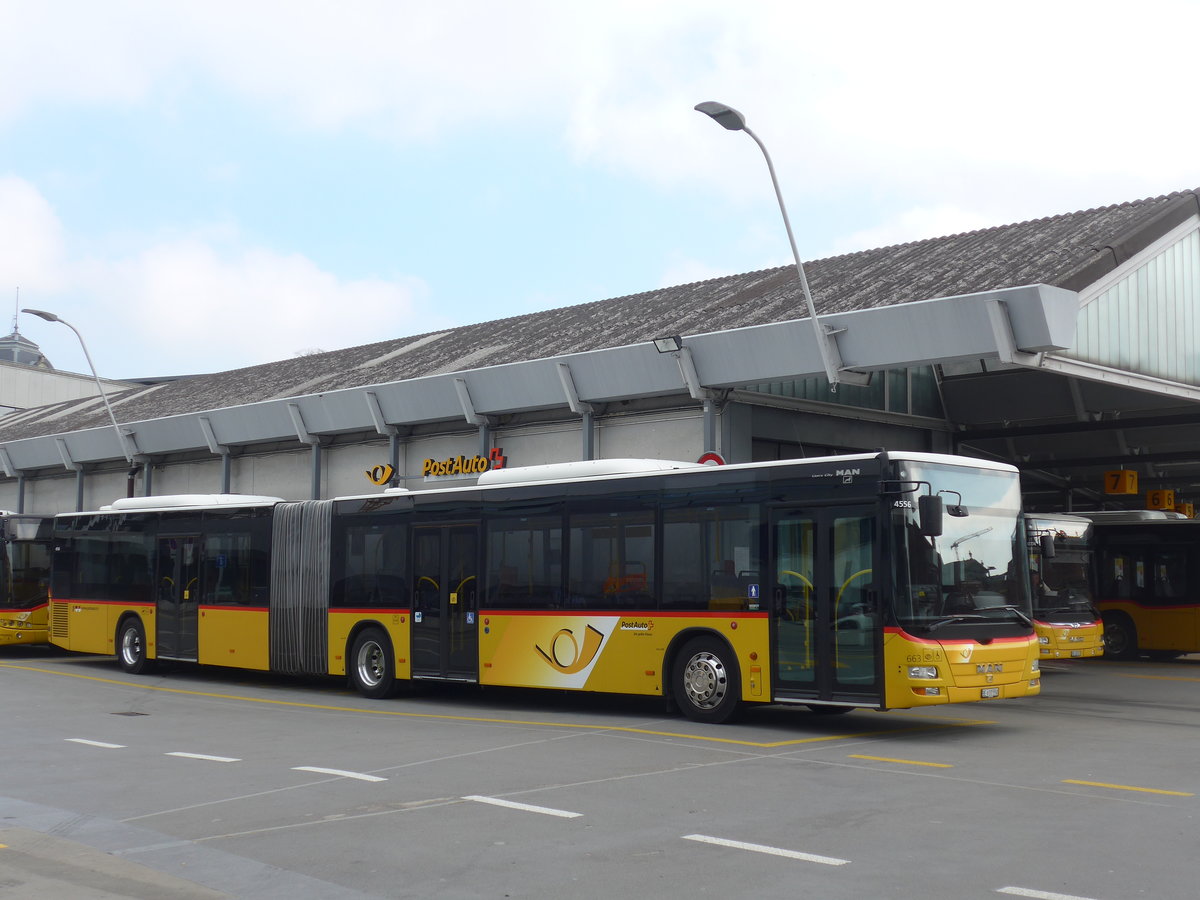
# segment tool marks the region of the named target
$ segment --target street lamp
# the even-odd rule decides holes
[[[736,109],[715,101],[706,101],[696,105],[694,109],[707,115],[728,130],[744,132],[754,140],[765,158],[794,258],[797,272],[810,319],[813,324],[819,350],[827,378],[833,390],[842,381],[853,384],[864,385],[869,382],[869,374],[843,369],[841,357],[830,330],[818,321],[816,312],[771,158],[764,143],[746,124],[744,116]]]
[[[49,322],[58,322],[65,325],[73,331],[79,340],[100,394],[118,439],[119,444],[127,462],[132,463],[132,458],[127,448],[125,438],[119,427],[101,380],[99,378],[81,333],[70,323],[53,313],[35,309],[25,308],[21,311],[33,315]]]

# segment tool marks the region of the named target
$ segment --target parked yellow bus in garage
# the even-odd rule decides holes
[[[1040,656],[1043,661],[1100,657],[1104,654],[1103,625],[1093,594],[1093,526],[1089,519],[1070,514],[1027,514],[1033,596],[1033,617],[1038,638]]]
[[[50,569],[50,543],[53,520],[47,517],[0,511],[0,646],[19,644],[46,644],[48,639],[47,628],[48,592]]]
[[[1118,659],[1132,659],[1143,656],[1165,660],[1200,650],[1200,520],[1186,518],[1179,513],[1148,510],[1079,513],[1094,521],[1096,549],[1097,597],[1104,624],[1106,656]]]
[[[391,489],[370,496],[298,502],[235,495],[122,499],[103,509],[56,518],[50,640],[68,650],[115,654],[123,669],[136,674],[165,659],[302,674],[343,675],[367,697],[385,697],[406,681],[426,680],[665,696],[696,721],[723,722],[754,702],[798,704],[820,711],[903,708],[1034,695],[1041,689],[1017,471],[1010,466],[936,454],[882,453],[722,466],[640,460],[604,460],[496,470],[419,492]]]

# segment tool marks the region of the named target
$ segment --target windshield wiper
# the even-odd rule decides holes
[[[1022,623],[1029,627],[1033,627],[1033,622],[1032,618],[1017,606],[1007,605],[1006,606],[992,607],[994,609],[1000,609],[1013,612]]]
[[[926,626],[928,632],[932,632],[945,625],[965,622],[988,621],[995,621],[994,617],[985,614],[976,613],[972,614],[957,614],[944,617]],[[984,612],[990,612],[994,610],[1002,610],[1011,612],[1027,627],[1033,627],[1033,621],[1023,610],[1015,606],[996,606],[984,608]]]
[[[940,628],[945,625],[971,621],[977,621],[986,620],[988,617],[977,614],[958,614],[944,617],[926,626],[927,632],[932,632]]]

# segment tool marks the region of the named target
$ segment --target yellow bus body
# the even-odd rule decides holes
[[[908,708],[995,699],[1017,698],[1038,695],[1041,689],[1040,669],[1035,636],[995,640],[986,645],[971,641],[934,641],[918,639],[897,629],[889,628],[885,632],[883,657],[886,705],[890,708]],[[913,667],[936,669],[936,676],[928,678],[911,677]]]
[[[198,630],[198,663],[261,670],[270,670],[268,627],[269,614],[266,608],[244,608],[225,606],[202,606],[199,611]]]
[[[377,625],[386,631],[395,653],[396,677],[402,680],[411,678],[411,661],[408,649],[411,643],[410,628],[411,613],[407,610],[363,610],[331,609],[328,614],[328,674],[339,676],[346,675],[346,657],[349,653],[352,639],[364,625]]]
[[[0,646],[43,644],[48,643],[48,604],[44,603],[27,610],[0,610]]]
[[[1098,620],[1088,623],[1055,624],[1035,620],[1035,630],[1038,640],[1039,656],[1044,660],[1072,659],[1102,657],[1104,652],[1103,639],[1103,624]]]
[[[589,614],[486,612],[481,617],[479,683],[484,684],[597,691],[644,695],[662,695],[669,675],[669,653],[683,635],[712,633],[728,641],[740,667],[742,700],[767,700],[763,670],[769,659],[769,626],[766,613],[743,613],[722,615],[645,613],[641,614],[593,613]]]
[[[1148,652],[1171,653],[1191,653],[1200,652],[1200,606],[1190,604],[1177,606],[1157,605],[1150,606],[1122,600],[1105,599],[1098,604],[1103,613],[1119,612],[1127,615],[1136,630],[1138,650]]]
[[[483,612],[479,625],[479,684],[490,685],[592,691],[657,696],[667,691],[672,652],[692,635],[710,635],[727,640],[738,662],[741,700],[748,702],[773,702],[770,660],[770,623],[766,613],[709,614],[699,613],[661,614]],[[883,708],[909,708],[1032,696],[1041,692],[1035,638],[998,639],[986,645],[971,641],[933,641],[917,639],[895,628],[885,629],[882,660]],[[265,609],[202,607],[199,620],[198,663],[266,671],[270,668],[268,614]],[[117,626],[124,614],[138,615],[147,631],[147,658],[156,658],[153,607],[114,603],[55,601],[55,616],[70,616],[69,625],[54,642],[69,650],[113,655]],[[367,624],[385,628],[394,648],[397,678],[411,679],[409,613],[404,610],[331,610],[328,614],[328,675],[346,675],[346,656],[355,633]],[[935,678],[913,678],[909,671],[913,667],[937,669]]]
[[[151,605],[89,600],[58,600],[50,598],[50,635],[54,644],[70,651],[115,655],[115,637],[117,625],[126,614],[136,615],[142,622],[145,629],[147,645],[147,658],[156,658],[155,631],[155,607]]]

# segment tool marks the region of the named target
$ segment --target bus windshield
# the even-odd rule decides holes
[[[1091,522],[1060,518],[1030,516],[1027,522],[1030,543],[1034,614],[1036,619],[1063,613],[1095,613],[1090,574],[1093,554],[1091,536]],[[1040,540],[1048,536],[1054,543],[1054,555],[1049,557],[1042,553]]]
[[[3,538],[0,548],[0,579],[3,583],[0,592],[0,608],[25,609],[47,602],[50,555],[51,520],[32,516],[9,516],[4,519],[1,534]]]
[[[897,529],[898,567],[895,613],[901,628],[926,634],[950,625],[974,624],[1031,626],[1031,600],[1026,571],[1024,524],[1021,514],[1019,481],[1016,473],[905,461],[900,476],[906,482],[924,482],[918,489],[942,496],[946,506],[942,534],[935,537],[921,535],[914,500],[894,504],[892,524]]]

